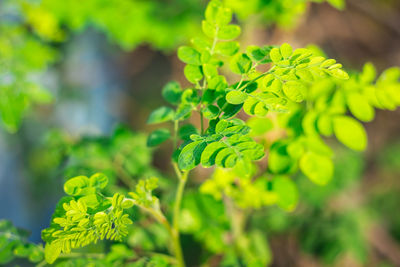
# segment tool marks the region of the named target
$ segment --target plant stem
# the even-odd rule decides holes
[[[168,232],[172,235],[173,231],[171,226],[170,224],[161,211],[158,211],[154,209],[145,207],[140,205],[139,207],[144,211],[151,215],[161,224],[166,228]]]
[[[174,123],[173,144],[173,149],[175,150],[177,146],[177,139],[178,139],[177,137],[178,133],[179,121],[177,120],[175,120]]]
[[[242,237],[246,219],[244,214],[239,210],[236,208],[233,202],[229,197],[225,196],[224,195],[223,201],[224,199],[224,204],[229,217],[230,218],[231,226],[232,239],[234,247],[238,254],[241,254],[242,250],[241,244],[240,241]]]
[[[172,238],[175,254],[176,257],[178,262],[178,266],[183,267],[185,266],[184,259],[180,242],[179,225],[180,208],[182,200],[185,185],[187,180],[188,174],[188,172],[183,172],[182,174],[179,170],[177,171],[181,174],[179,176],[178,174],[179,182],[179,183],[177,191],[175,198],[174,208],[173,215],[173,221],[172,226],[173,230],[173,234]]]
[[[180,206],[181,204],[184,188],[187,180],[188,172],[183,172],[183,174],[181,175],[175,199],[174,211],[173,216],[173,227],[174,229],[178,229],[179,221]]]
[[[151,215],[160,223],[166,228],[172,239],[172,251],[171,251],[175,256],[177,266],[181,267],[185,267],[185,265],[182,251],[180,243],[179,233],[179,229],[172,227],[168,221],[163,214],[159,211],[149,208],[147,208],[143,206],[139,206],[140,208]],[[181,189],[181,182],[179,187],[178,186],[178,192],[184,193],[183,192],[183,188]],[[178,207],[178,211],[175,210],[177,206],[175,202],[174,217],[175,219],[175,212],[179,213],[179,209]],[[181,177],[179,181],[182,181]],[[177,194],[177,199],[178,197],[178,193]],[[181,199],[182,195],[180,198]]]
[[[244,80],[244,75],[242,75],[240,80],[235,89],[236,90],[238,90],[238,87],[239,89]]]

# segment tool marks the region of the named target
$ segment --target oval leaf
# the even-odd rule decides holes
[[[247,94],[243,92],[239,91],[231,91],[226,95],[226,99],[228,103],[237,105],[238,104],[242,104],[247,98]]]
[[[168,129],[162,128],[154,131],[150,134],[147,140],[147,146],[151,147],[160,145],[162,143],[169,139],[171,136],[170,132]]]
[[[367,143],[367,135],[364,128],[362,124],[350,117],[344,116],[338,116],[333,119],[334,132],[338,140],[350,148],[354,150],[361,151],[366,149]]]
[[[302,156],[300,160],[299,166],[301,170],[310,180],[316,184],[320,185],[324,185],[328,183],[332,179],[334,168],[333,162],[329,157],[321,155],[312,152],[308,152]]]

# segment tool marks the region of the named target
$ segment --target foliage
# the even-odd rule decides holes
[[[40,74],[45,72],[48,66],[56,60],[56,55],[52,44],[68,39],[69,32],[79,32],[91,26],[105,33],[109,39],[115,42],[125,49],[131,50],[144,43],[148,44],[157,49],[169,51],[190,38],[192,33],[199,30],[198,23],[201,19],[199,14],[203,7],[202,1],[198,0],[173,1],[173,4],[155,0],[149,1],[131,1],[119,0],[111,3],[101,0],[88,0],[83,3],[79,1],[23,0],[13,1],[9,0],[1,2],[0,26],[2,34],[0,38],[0,92],[2,101],[0,105],[0,115],[5,128],[12,133],[16,132],[23,118],[33,105],[50,103],[52,98],[44,86]],[[250,4],[244,1],[226,1],[229,6],[235,10],[243,20],[253,13],[262,13],[262,22],[276,22],[282,25],[293,25],[296,17],[305,11],[307,0],[266,1],[252,0]],[[328,0],[331,4],[338,8],[343,6],[343,0]],[[120,25],[126,25],[121,29]],[[34,31],[32,35],[30,29]]]
[[[361,122],[370,122],[374,117],[376,109],[394,110],[400,103],[400,68],[390,68],[377,77],[375,68],[368,62],[361,73],[347,73],[336,60],[330,59],[311,48],[293,48],[290,44],[241,47],[236,40],[241,33],[241,27],[232,23],[233,11],[218,0],[212,0],[208,5],[201,26],[203,34],[192,39],[191,44],[179,47],[176,55],[185,64],[183,72],[188,82],[186,88],[173,80],[162,89],[162,96],[168,104],[153,111],[148,118],[148,124],[163,124],[148,135],[147,143],[148,147],[156,147],[168,142],[172,143],[173,150],[171,162],[178,180],[176,191],[151,167],[151,150],[144,147],[144,136],[118,128],[110,138],[93,138],[71,143],[58,152],[58,160],[68,157],[66,172],[68,177],[83,174],[64,181],[64,190],[67,195],[60,200],[53,215],[50,226],[41,233],[45,243],[43,264],[75,265],[177,266],[209,264],[216,260],[218,266],[267,266],[273,261],[266,236],[293,224],[299,232],[302,249],[312,252],[321,248],[320,255],[328,263],[332,263],[340,251],[350,252],[362,263],[367,249],[363,244],[365,238],[360,218],[367,215],[363,212],[356,213],[350,208],[338,211],[325,208],[335,192],[349,188],[352,180],[358,177],[361,168],[356,156],[350,155],[348,161],[355,163],[335,170],[334,161],[338,159],[326,139],[335,136],[338,141],[354,151],[364,151],[367,146],[367,135]],[[23,2],[24,11],[37,34],[54,41],[64,36],[59,28],[63,23],[77,29],[86,25],[84,17],[113,36],[118,31],[114,28],[124,22],[107,20],[111,7],[106,5],[103,11],[91,18],[91,9],[101,2],[89,1],[84,5],[75,3],[78,16],[62,13],[64,6],[45,1],[39,6]],[[204,179],[198,191],[196,186],[185,192],[190,172],[200,166],[207,168],[214,167],[210,178]],[[200,253],[184,246],[187,235],[201,246]],[[90,246],[102,240],[109,240],[95,255],[89,252]],[[126,45],[135,45],[136,35],[120,35],[127,40],[116,39]],[[35,23],[39,13],[48,18],[47,28]],[[129,8],[134,2],[117,1],[113,9]],[[287,213],[296,210],[300,198],[304,200],[303,214]],[[331,226],[333,235],[325,233],[319,224]],[[310,223],[303,218],[314,214],[320,219]],[[140,2],[136,12],[154,2]],[[241,11],[237,0],[228,3]],[[193,263],[188,253],[199,253]],[[341,8],[342,1],[328,1]],[[336,238],[335,233],[343,233],[346,239]],[[7,262],[12,256],[8,248],[6,256]],[[145,41],[148,36],[140,36],[138,40]],[[274,213],[265,215],[267,207]],[[75,248],[83,252],[76,256]],[[54,14],[61,16],[59,22]],[[239,13],[239,18],[247,16]]]
[[[12,223],[8,221],[4,220],[0,220],[0,264],[5,264],[11,261],[16,257],[21,258],[26,258],[33,263],[37,263],[43,260],[44,257],[42,245],[36,245],[27,241],[27,237],[29,236],[29,233],[12,225]]]
[[[119,182],[124,182],[128,187],[132,185],[132,177],[139,178],[149,178],[153,176],[160,176],[157,170],[151,166],[153,150],[146,146],[146,135],[132,132],[123,126],[117,126],[110,136],[84,136],[79,138],[75,138],[59,130],[55,130],[50,131],[44,136],[41,144],[33,150],[30,156],[30,164],[36,175],[42,178],[50,173],[56,173],[61,172],[64,177],[70,177],[77,173],[88,176],[97,171],[105,174],[109,179],[109,186],[114,186]]]
[[[67,197],[61,200],[53,216],[51,228],[43,230],[42,237],[46,243],[45,250],[45,258],[48,263],[53,263],[61,252],[70,253],[72,249],[82,247],[94,242],[105,239],[116,240],[122,240],[122,237],[128,235],[128,225],[133,223],[129,218],[128,214],[124,214],[124,210],[133,206],[133,200],[128,200],[121,194],[116,193],[111,199],[101,198],[100,191],[106,187],[108,182],[108,178],[102,174],[96,174],[88,178],[85,176],[80,176],[70,179],[65,183],[64,188],[65,192],[72,197]]]
[[[30,36],[23,27],[16,25],[0,24],[0,29],[1,33],[0,38],[0,112],[1,119],[6,130],[13,133],[17,130],[21,122],[22,117],[31,109],[33,105],[49,103],[53,97],[37,81],[45,68],[49,64],[55,59],[55,51],[49,47],[44,45],[34,37]]]
[[[199,0],[194,1],[186,0],[169,3],[154,0],[148,1],[135,0],[131,1],[118,0],[111,4],[102,0],[95,0],[85,1],[84,5],[80,1],[74,0],[60,3],[49,0],[36,1],[22,0],[21,5],[26,20],[34,29],[38,35],[45,39],[59,41],[64,39],[66,34],[62,26],[65,25],[73,31],[79,31],[90,25],[106,33],[110,39],[127,49],[131,49],[143,43],[149,44],[158,49],[170,49],[190,38],[193,31],[198,30],[198,23],[201,19],[200,13],[204,6],[204,2]],[[305,0],[266,1],[256,0],[246,1],[237,0],[233,1],[225,1],[226,5],[239,15],[240,20],[248,18],[251,14],[260,14],[263,23],[277,23],[282,26],[289,26],[293,25],[297,17],[304,12],[309,1]],[[344,0],[328,0],[328,2],[337,8],[344,8]],[[326,0],[313,0],[313,2],[323,2]],[[118,26],[127,25],[122,29]],[[124,16],[115,16],[122,13]]]
[[[198,219],[206,216],[193,213],[199,203],[192,205],[187,198],[182,218],[185,224],[178,223],[179,207],[188,172],[200,164],[204,167],[218,166],[212,179],[205,182],[201,188],[201,192],[211,194],[218,200],[233,201],[231,212],[237,213],[236,206],[243,208],[260,208],[266,205],[276,204],[286,210],[293,211],[298,201],[298,188],[289,176],[300,171],[316,184],[323,185],[330,181],[334,172],[332,157],[333,153],[320,136],[335,135],[340,142],[355,150],[364,150],[367,142],[365,131],[361,124],[347,114],[348,108],[359,120],[368,121],[373,118],[373,107],[390,109],[400,104],[397,100],[399,69],[388,69],[376,82],[373,66],[368,63],[360,75],[349,76],[335,60],[326,58],[304,48],[294,50],[288,43],[280,46],[246,47],[246,53],[240,52],[240,44],[233,40],[238,37],[241,30],[237,25],[230,24],[232,11],[222,6],[219,1],[211,1],[206,10],[202,26],[205,37],[192,38],[192,46],[183,46],[178,49],[178,57],[185,63],[184,74],[192,86],[184,90],[177,82],[171,82],[164,87],[162,95],[174,108],[163,106],[151,113],[147,122],[152,124],[172,122],[174,129],[164,128],[157,129],[150,134],[147,144],[154,147],[172,138],[174,147],[180,144],[174,154],[173,161],[180,183],[178,189],[172,226],[168,223],[161,210],[158,200],[150,192],[156,187],[151,180],[138,182],[135,193],[130,193],[135,203],[154,216],[167,229],[174,241],[173,250],[179,265],[184,265],[177,234],[179,229],[197,234],[198,240],[215,240],[204,237],[212,235],[221,241],[222,231],[218,234],[208,227],[204,228]],[[241,227],[232,222],[234,245],[240,250],[238,261],[266,263],[267,259],[261,260],[248,255],[252,244],[243,233]],[[264,133],[279,129],[287,133],[263,145],[257,142]],[[238,83],[229,84],[228,79],[220,70],[228,61],[230,70],[241,78]],[[182,125],[182,121],[189,119],[195,111],[200,113],[201,125],[199,130],[190,124]],[[217,241],[204,243],[212,252],[223,251],[229,244]],[[263,158],[265,147],[269,154],[267,170],[260,170],[253,162]],[[255,116],[247,123],[235,116],[242,110],[249,116]],[[263,129],[264,117],[268,114],[271,126]],[[269,70],[261,72],[257,68],[262,65],[269,65]],[[261,130],[252,133],[250,125]],[[384,101],[391,98],[391,104]],[[226,171],[220,168],[231,169]]]

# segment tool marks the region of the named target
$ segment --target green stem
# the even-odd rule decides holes
[[[176,259],[177,257],[178,265],[179,267],[183,267],[185,266],[184,259],[180,242],[179,224],[180,210],[184,189],[187,180],[188,174],[188,172],[184,172],[180,174],[182,175],[178,175],[179,181],[179,183],[175,199],[173,215],[173,222],[172,226],[173,230],[173,243]]]
[[[237,88],[236,86],[235,90],[239,90],[237,89],[240,88],[241,84],[242,84],[244,79],[244,75],[243,74],[238,84],[237,83]]]
[[[230,219],[231,224],[232,242],[236,251],[241,255],[242,249],[240,241],[243,235],[243,233],[246,217],[241,211],[236,208],[232,200],[226,196],[224,198],[224,204],[226,208],[226,210]]]
[[[151,208],[149,208],[139,205],[140,208],[147,213],[151,215],[161,224],[166,228],[168,232],[172,235],[173,231],[171,226],[167,219],[166,218],[161,212]]]
[[[175,150],[177,147],[177,143],[178,139],[177,134],[178,136],[179,121],[177,120],[175,120],[174,123],[173,144],[173,149]]]
[[[250,85],[250,83],[255,81],[271,73],[272,67],[271,70],[268,71],[258,76],[257,77],[247,81],[249,82],[247,83],[246,84],[241,86],[241,87],[236,88],[236,90],[241,90],[246,88],[249,83]]]
[[[183,174],[181,175],[175,199],[175,203],[173,216],[173,227],[174,229],[178,229],[179,221],[180,206],[181,204],[184,188],[187,180],[188,174],[188,172],[183,172]]]
[[[175,256],[175,261],[178,267],[185,267],[185,265],[179,237],[179,229],[172,227],[168,221],[163,214],[159,211],[141,206],[138,206],[143,210],[151,215],[160,223],[166,228],[172,239],[172,251],[171,251]],[[178,188],[178,192],[181,191],[183,192],[183,188],[179,190],[180,186]],[[174,210],[174,219],[175,217],[176,207]],[[175,202],[175,207],[177,206]],[[178,212],[179,214],[179,210],[178,208]]]
[[[219,27],[216,27],[215,35],[214,37],[212,46],[210,50],[210,54],[213,55],[214,51],[215,48],[218,41],[218,37],[217,37],[219,29]]]

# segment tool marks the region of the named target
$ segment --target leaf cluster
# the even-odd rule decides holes
[[[242,177],[251,176],[252,162],[263,158],[265,149],[269,149],[268,168],[269,173],[280,176],[290,174],[297,170],[297,161],[301,156],[300,165],[302,170],[312,179],[323,184],[322,180],[333,173],[333,165],[330,160],[332,152],[320,139],[312,135],[297,134],[295,139],[282,139],[267,147],[255,141],[253,128],[263,128],[262,124],[269,120],[261,119],[266,116],[290,117],[311,101],[310,92],[319,84],[327,80],[339,83],[349,80],[349,76],[334,59],[328,59],[306,48],[293,49],[288,43],[278,46],[248,46],[245,52],[240,52],[240,44],[233,40],[240,35],[240,27],[231,24],[232,14],[231,10],[224,7],[220,1],[211,1],[206,10],[202,26],[205,37],[198,37],[192,40],[192,46],[183,46],[178,49],[178,58],[185,63],[184,73],[187,79],[192,85],[185,90],[176,82],[168,83],[163,90],[163,97],[176,108],[161,107],[152,112],[149,117],[148,123],[159,123],[172,122],[174,126],[172,131],[168,128],[157,129],[149,135],[148,145],[158,145],[171,138],[175,145],[180,138],[180,146],[175,154],[177,163],[181,170],[188,171],[200,164],[207,168],[215,165],[224,168],[233,168]],[[179,127],[180,122],[190,118],[194,112],[200,113],[201,128],[197,129],[189,123]],[[277,179],[277,191],[296,191],[288,179]],[[235,74],[240,75],[240,80],[231,84],[223,73],[228,71],[226,67]],[[253,117],[249,124],[235,117],[242,110],[249,116]],[[260,207],[261,203],[276,203],[278,198],[272,201],[268,196],[266,200],[259,200],[249,206]],[[284,206],[288,209],[294,209],[296,198],[289,198]],[[262,65],[268,66],[269,70],[261,72],[257,69]],[[283,128],[290,136],[292,125],[287,125]],[[260,185],[251,185],[253,189],[263,187]],[[323,174],[318,173],[318,169],[325,169]]]
[[[105,188],[108,182],[108,178],[102,174],[94,174],[89,178],[85,176],[80,176],[69,179],[64,186],[64,190],[69,196],[62,199],[59,203],[52,220],[52,224],[42,232],[42,238],[46,242],[45,251],[45,258],[48,263],[53,263],[58,257],[61,252],[66,253],[70,253],[72,249],[82,247],[91,243],[95,243],[99,240],[107,239],[112,240],[120,240],[128,234],[128,226],[133,223],[128,217],[124,210],[133,207],[133,201],[125,198],[124,195],[117,193],[111,198],[107,198],[101,195],[101,190]]]

